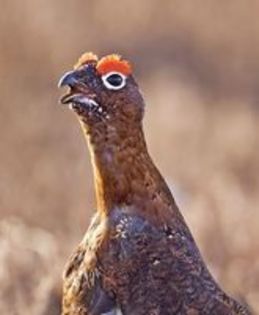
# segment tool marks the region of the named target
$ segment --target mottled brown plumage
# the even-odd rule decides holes
[[[144,315],[174,315],[223,314],[221,315],[250,314],[246,309],[224,293],[213,279],[202,259],[200,253],[167,185],[153,163],[148,153],[142,129],[142,121],[144,110],[144,102],[137,84],[132,76],[130,64],[114,55],[100,61],[92,54],[86,54],[80,60],[75,69],[61,78],[60,86],[70,86],[70,92],[61,99],[62,104],[69,104],[79,119],[88,141],[93,166],[97,200],[97,212],[84,238],[71,257],[64,272],[63,315],[99,315],[103,314]]]

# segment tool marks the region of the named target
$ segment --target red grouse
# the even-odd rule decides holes
[[[99,60],[93,53],[86,53],[80,58],[73,71],[66,73],[59,82],[59,86],[69,86],[69,92],[61,98],[61,104],[67,104],[76,113],[88,142],[93,168],[97,202],[97,210],[85,236],[71,257],[64,273],[63,298],[63,315],[113,315],[117,314],[130,315],[203,315],[250,314],[245,308],[222,291],[209,272],[167,185],[149,155],[144,137],[142,123],[145,104],[137,83],[133,77],[131,64],[117,55],[109,55]]]

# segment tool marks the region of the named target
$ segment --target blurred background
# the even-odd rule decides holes
[[[131,60],[134,65],[134,70],[146,100],[145,131],[151,155],[174,192],[177,200],[211,271],[228,293],[249,304],[255,314],[259,314],[259,91],[259,0],[160,1],[156,0],[91,1],[45,0],[7,1],[1,0],[0,23],[0,67],[1,71],[0,126],[1,130],[0,163],[0,314],[59,315],[59,305],[62,269],[72,250],[83,236],[95,207],[92,173],[88,152],[78,122],[70,111],[57,103],[62,91],[57,90],[57,82],[62,73],[70,69],[80,55],[86,51],[92,51],[100,55],[116,52]]]

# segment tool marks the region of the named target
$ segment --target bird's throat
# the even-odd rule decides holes
[[[147,208],[156,211],[155,208],[167,207],[173,200],[170,191],[152,161],[148,153],[143,133],[142,126],[139,125],[128,128],[116,130],[115,126],[104,126],[91,131],[83,124],[82,126],[87,136],[94,173],[94,178],[98,210],[104,213],[108,213],[115,207],[121,207],[128,206],[141,207],[143,211]]]

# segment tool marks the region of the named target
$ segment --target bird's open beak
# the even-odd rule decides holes
[[[72,108],[77,105],[78,106],[84,106],[84,108],[91,109],[97,107],[98,105],[94,99],[94,95],[89,91],[87,87],[80,79],[80,75],[78,71],[74,70],[66,73],[62,76],[58,83],[58,87],[62,87],[66,86],[69,87],[69,91],[62,98],[61,96],[60,103],[63,104],[69,104],[71,109]]]
[[[68,104],[72,102],[73,102],[75,96],[79,94],[77,93],[76,93],[75,89],[78,84],[77,72],[75,71],[72,71],[65,73],[61,78],[58,83],[58,88],[66,86],[70,88],[69,92],[67,93],[62,97],[61,96],[60,102],[63,104]]]

